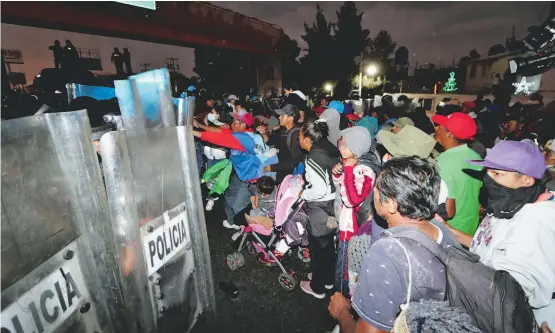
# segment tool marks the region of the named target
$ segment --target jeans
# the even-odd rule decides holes
[[[207,169],[214,165],[222,160],[223,159],[215,159],[207,158]]]
[[[224,195],[225,199],[225,211],[228,223],[233,223],[234,219],[237,214],[245,209],[250,203],[251,192],[250,192],[248,183],[240,180],[234,172],[230,178],[229,186]]]
[[[204,146],[200,140],[196,140],[195,143],[196,157],[197,161],[197,165],[200,177],[201,176],[202,177],[203,156],[204,152]]]
[[[349,298],[349,286],[348,281],[345,277],[345,272],[347,271],[348,259],[347,261],[348,251],[348,242],[340,241],[337,250],[337,258],[335,266],[335,281],[334,286],[336,290],[342,293],[345,297]]]
[[[318,294],[323,294],[326,292],[325,285],[332,285],[334,278],[335,251],[334,246],[334,237],[333,233],[319,237],[314,237],[309,232],[309,243],[311,262],[312,278],[310,286],[313,291]]]

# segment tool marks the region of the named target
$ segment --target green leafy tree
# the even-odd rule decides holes
[[[300,83],[306,88],[321,86],[325,81],[332,79],[329,69],[333,67],[333,57],[330,57],[331,50],[334,50],[334,41],[331,34],[332,24],[326,19],[322,9],[319,5],[316,5],[317,12],[315,21],[310,26],[306,23],[304,24],[305,34],[300,37],[309,45],[305,50],[307,53],[299,60],[302,67],[303,81]]]
[[[476,49],[472,49],[469,53],[469,58],[470,56],[471,60],[475,60],[480,58],[481,56],[477,51]]]
[[[301,49],[298,44],[296,40],[290,38],[285,34],[280,42],[280,46],[282,55],[282,77],[284,82],[300,82],[301,78],[300,68],[300,64],[297,58],[299,57]]]
[[[361,54],[371,44],[370,33],[369,29],[363,29],[362,22],[363,12],[359,12],[354,2],[349,1],[344,3],[336,13],[337,21],[334,25],[334,38],[335,42],[334,55],[335,60],[333,69],[335,70],[334,77],[338,82],[335,89],[338,94],[346,94],[350,88],[351,84],[348,80],[359,72],[359,63],[355,59],[359,60]]]
[[[496,44],[492,46],[491,46],[488,52],[488,56],[493,56],[499,54],[505,53],[506,50],[504,46],[500,44]]]
[[[377,35],[374,39],[372,45],[372,52],[373,56],[383,61],[388,60],[395,50],[397,45],[392,39],[390,33],[382,29]]]

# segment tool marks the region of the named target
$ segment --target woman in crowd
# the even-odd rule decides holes
[[[336,147],[339,139],[340,131],[340,119],[341,117],[339,111],[332,107],[334,102],[332,102],[329,107],[320,115],[320,119],[324,120],[326,123],[328,128],[328,132],[327,139]]]
[[[320,299],[325,298],[325,289],[333,288],[333,278],[335,258],[334,237],[333,233],[336,227],[333,211],[333,204],[335,197],[335,189],[332,179],[332,169],[340,160],[336,147],[327,140],[329,132],[328,126],[323,118],[315,121],[304,123],[298,136],[301,148],[308,152],[305,162],[305,186],[300,196],[305,202],[305,208],[309,217],[309,240],[312,272],[309,276],[309,281],[302,281],[299,286],[306,293]]]

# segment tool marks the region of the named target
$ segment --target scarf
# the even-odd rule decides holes
[[[545,192],[545,186],[542,184],[529,187],[524,187],[516,189],[511,189],[501,185],[494,181],[487,173],[484,178],[484,185],[488,192],[488,203],[486,212],[497,218],[504,219],[511,219],[526,204],[535,202],[541,194]]]

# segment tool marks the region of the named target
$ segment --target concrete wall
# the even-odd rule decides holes
[[[495,73],[499,73],[502,76],[509,68],[508,62],[515,55],[509,55],[509,54],[496,59],[484,59],[469,63],[466,69],[466,73],[465,92],[472,93],[478,92],[485,87],[491,87],[493,82],[492,78]],[[555,68],[541,74],[541,83],[538,91],[545,96],[555,96]],[[473,79],[471,77],[472,66],[476,66],[476,75]]]
[[[278,95],[282,88],[282,66],[281,59],[275,58],[271,58],[266,61],[263,61],[258,67],[258,90],[259,94],[268,95],[272,93],[272,88]]]
[[[118,47],[121,53],[124,47],[128,48],[131,54],[132,69],[136,73],[141,71],[140,63],[151,63],[150,69],[166,68],[166,58],[177,58],[181,73],[187,76],[194,75],[193,69],[194,65],[194,49],[190,48],[132,40],[54,30],[1,23],[1,47],[5,49],[12,49],[21,50],[23,54],[24,64],[11,64],[11,71],[24,73],[28,84],[32,83],[34,76],[44,68],[54,68],[52,51],[47,48],[57,39],[63,44],[66,39],[70,39],[76,48],[100,49],[100,58],[102,66],[102,71],[91,71],[96,74],[115,74],[115,68],[110,59],[114,47]]]
[[[494,73],[498,73],[502,76],[504,72],[508,69],[509,56],[505,56],[495,60],[490,60],[486,59],[473,62],[467,65],[465,87],[465,92],[477,92],[481,90],[485,87],[491,87],[493,82],[492,78]],[[471,78],[471,73],[474,66],[476,67],[476,74],[474,78]]]

